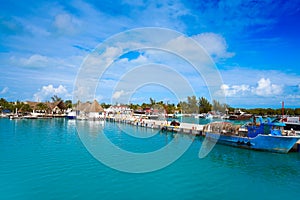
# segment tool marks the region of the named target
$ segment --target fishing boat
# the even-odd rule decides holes
[[[261,117],[259,119],[259,123],[256,123],[255,117],[252,122],[246,125],[246,129],[244,131],[240,131],[241,129],[240,125],[234,125],[228,122],[217,122],[211,123],[207,125],[202,129],[208,139],[221,144],[231,145],[236,147],[256,150],[267,151],[279,153],[288,153],[293,147],[300,138],[300,136],[292,135],[287,134],[283,129],[286,124],[279,122],[273,122],[269,119],[265,123]]]

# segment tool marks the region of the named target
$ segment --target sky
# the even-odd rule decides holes
[[[107,40],[133,30],[153,27],[175,31],[184,36],[180,43],[175,43],[179,49],[189,46],[184,41],[189,38],[198,43],[204,50],[214,64],[222,81],[217,87],[218,94],[225,95],[227,104],[234,107],[248,108],[263,107],[280,108],[282,100],[288,108],[300,107],[300,4],[299,0],[283,1],[231,1],[227,0],[197,1],[180,0],[176,1],[108,1],[104,0],[38,1],[34,0],[22,1],[0,1],[0,97],[12,101],[48,101],[54,95],[67,99],[74,99],[75,84],[84,65],[88,63],[90,55]],[[93,94],[93,98],[105,103],[148,103],[150,97],[158,101],[176,104],[184,98],[180,95],[194,95],[212,100],[214,96],[207,85],[210,79],[203,74],[198,74],[190,63],[178,56],[164,50],[154,49],[139,49],[129,52],[124,51],[124,48],[106,46],[102,53],[119,56],[103,73]],[[167,37],[159,31],[151,37],[158,39]],[[142,40],[136,41],[133,35],[128,35],[130,42],[142,43]],[[141,74],[138,70],[142,65],[149,76]],[[185,83],[191,87],[194,92],[182,88]],[[163,76],[170,84],[160,83]],[[167,74],[174,74],[179,79],[172,79]],[[143,83],[150,76],[154,80]],[[134,77],[127,74],[139,72]],[[119,41],[121,47],[127,41]],[[165,41],[164,47],[172,41]],[[127,99],[121,99],[127,95]]]

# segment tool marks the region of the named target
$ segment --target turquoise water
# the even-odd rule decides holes
[[[139,174],[133,174],[117,171],[106,166],[97,160],[88,152],[77,134],[74,121],[62,119],[32,120],[18,120],[0,119],[0,199],[112,199],[254,199],[294,199],[300,197],[300,153],[279,154],[253,151],[218,145],[203,159],[198,159],[198,153],[202,142],[201,138],[196,139],[182,157],[167,167],[154,172]],[[105,123],[104,128],[105,135],[117,145],[125,149],[139,152],[156,150],[167,144],[175,138],[179,140],[186,140],[189,136],[177,136],[159,133],[153,137],[144,140],[130,137],[125,134],[119,129],[117,124]],[[152,130],[124,125],[125,129],[133,131],[137,134],[142,133],[151,135]],[[103,126],[96,122],[86,122],[88,126]]]

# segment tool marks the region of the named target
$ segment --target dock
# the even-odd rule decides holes
[[[151,119],[147,119],[139,118],[139,119],[131,117],[125,116],[127,117],[110,117],[110,116],[105,118],[106,121],[114,122],[119,123],[124,123],[139,127],[143,127],[153,129],[155,129],[168,132],[172,132],[197,136],[205,136],[205,134],[203,131],[204,125],[188,123],[180,123],[180,126],[174,126],[170,125],[171,122],[166,120],[164,121],[157,120]],[[291,150],[293,152],[300,152],[300,139],[293,147]],[[240,128],[240,131],[246,131],[242,128]]]
[[[174,126],[170,125],[170,121],[163,121],[151,119],[139,119],[124,117],[106,117],[106,121],[122,123],[130,124],[134,126],[144,127],[147,128],[156,129],[164,131],[177,132],[179,133],[190,134],[197,136],[199,136],[203,135],[202,133],[204,125],[187,123],[180,123],[180,126]]]

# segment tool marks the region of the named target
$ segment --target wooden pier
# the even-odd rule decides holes
[[[150,119],[138,119],[122,118],[112,117],[108,117],[107,116],[106,121],[122,123],[130,124],[134,126],[147,127],[145,128],[158,129],[163,131],[178,132],[178,133],[191,134],[197,136],[198,136],[202,135],[203,127],[204,125],[185,123],[180,123],[180,126],[172,126],[169,121],[162,121]]]
[[[106,120],[107,121],[113,122],[130,124],[134,126],[144,127],[147,128],[156,129],[164,131],[174,132],[184,134],[188,134],[198,136],[205,136],[205,132],[204,134],[203,131],[204,125],[187,123],[180,123],[180,126],[174,126],[170,125],[170,121],[162,121],[150,119],[139,119],[124,117],[107,117]],[[300,139],[294,146],[291,150],[293,152],[300,152]]]

